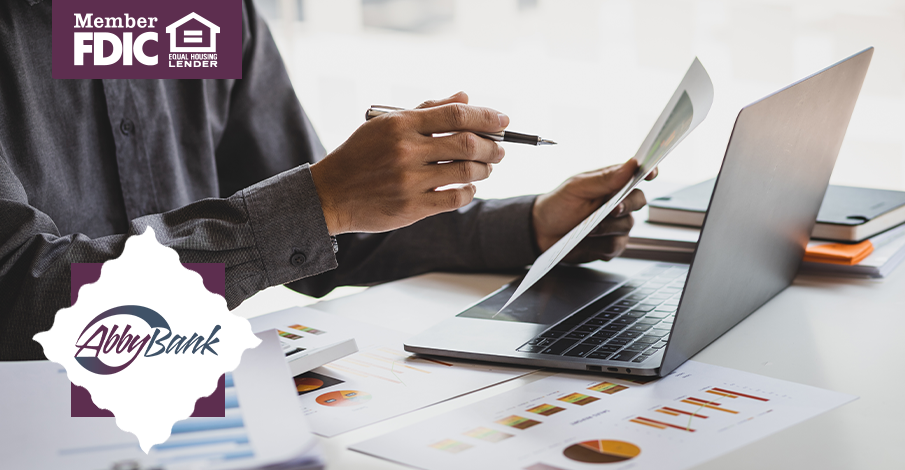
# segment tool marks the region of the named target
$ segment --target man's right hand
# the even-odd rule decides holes
[[[357,129],[349,139],[324,159],[311,167],[312,176],[320,198],[329,233],[333,235],[351,232],[383,232],[407,226],[429,216],[458,209],[472,202],[476,189],[472,182],[486,179],[492,171],[492,164],[502,161],[504,149],[495,142],[478,136],[468,131],[499,132],[509,125],[509,117],[495,110],[467,105],[468,96],[461,92],[444,100],[426,102],[413,110],[393,112],[370,120]],[[461,186],[437,190],[453,183]],[[438,138],[432,134],[454,133]]]

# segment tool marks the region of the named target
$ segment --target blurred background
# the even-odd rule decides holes
[[[833,175],[834,184],[905,190],[905,1],[899,0],[500,0],[254,0],[271,27],[299,97],[329,152],[340,144],[363,122],[364,111],[372,104],[413,107],[424,101],[466,90],[473,104],[492,107],[510,115],[512,130],[541,135],[561,143],[554,147],[506,146],[507,156],[488,180],[478,184],[478,198],[504,197],[549,191],[571,174],[625,161],[632,157],[695,56],[699,57],[715,84],[715,101],[707,119],[662,164],[659,179],[688,185],[716,176],[736,116],[741,107],[867,47],[877,48]]]
[[[905,1],[750,0],[254,0],[271,27],[298,95],[329,152],[341,143],[363,122],[364,111],[373,103],[412,107],[428,99],[444,97],[464,89],[474,104],[492,107],[508,114],[514,131],[540,134],[561,143],[555,147],[533,148],[507,144],[507,157],[489,180],[479,184],[479,197],[503,197],[547,191],[571,174],[627,160],[633,155],[695,56],[699,57],[714,81],[715,99],[711,112],[698,129],[666,160],[660,177],[690,184],[716,175],[736,115],[741,107],[871,45],[877,48],[836,167],[832,183],[905,190]]]

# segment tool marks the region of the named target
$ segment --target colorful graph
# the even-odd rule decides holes
[[[614,394],[627,389],[630,387],[611,383],[607,382],[602,382],[587,389],[589,390],[607,394]]]
[[[515,415],[513,415],[506,418],[496,421],[497,423],[515,428],[516,429],[524,430],[539,424],[541,424],[541,422],[522,417]]]
[[[301,325],[296,324],[294,325],[290,325],[289,328],[315,335],[321,335],[327,332],[320,330]]]
[[[323,394],[316,398],[316,402],[321,405],[331,407],[344,407],[361,405],[369,401],[372,397],[369,393],[358,391],[343,390],[341,391],[335,391]]]
[[[668,423],[647,418],[641,417],[637,417],[629,421],[631,422],[648,426],[653,427],[659,429],[664,429],[671,428],[680,430],[688,432],[695,432],[695,430],[687,426],[681,426]]]
[[[464,433],[464,435],[478,439],[494,443],[513,437],[514,435],[484,427],[480,427]]]
[[[315,390],[323,387],[324,383],[322,380],[315,378],[304,378],[295,378],[294,381],[298,392],[307,392]]]
[[[765,402],[769,402],[769,399],[764,398],[742,393],[730,391],[725,389],[719,388],[714,387],[706,392],[708,393],[720,396],[725,398],[729,398],[734,399],[740,397],[742,397]]]
[[[548,404],[542,404],[525,411],[545,416],[550,416],[565,410],[564,408],[563,408]]]
[[[708,419],[708,417],[695,412],[690,412],[682,410],[669,407],[663,407],[654,411],[672,416],[684,415],[702,419]]]
[[[324,388],[329,387],[343,383],[343,381],[324,375],[310,371],[294,377],[294,381],[298,394],[301,395]]]
[[[628,442],[612,440],[589,440],[572,445],[568,447],[563,451],[563,455],[568,458],[578,462],[599,464],[600,463],[611,463],[622,462],[636,457],[641,454],[641,449],[637,446]]]
[[[725,408],[722,408],[720,403],[717,403],[712,400],[705,400],[692,397],[687,398],[680,401],[684,403],[706,408],[723,412],[734,414],[738,414],[740,412]]]
[[[582,406],[592,403],[599,400],[599,398],[593,397],[586,395],[578,393],[573,393],[557,400],[562,401],[569,403]]]
[[[297,340],[303,338],[301,336],[286,332],[278,329],[277,331],[278,331],[279,336],[292,340]]]
[[[455,454],[473,447],[473,446],[466,443],[461,442],[450,439],[445,439],[445,440],[432,444],[429,447],[451,453]]]

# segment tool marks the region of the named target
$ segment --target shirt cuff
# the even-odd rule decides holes
[[[279,285],[306,277],[319,274],[337,267],[337,262],[323,213],[321,203],[312,178],[309,165],[305,164],[272,177],[243,190],[258,253],[263,264],[268,286]]]
[[[532,195],[499,200],[484,200],[479,223],[480,247],[487,269],[503,269],[522,268],[533,263],[539,255],[532,223],[532,210],[536,196]]]

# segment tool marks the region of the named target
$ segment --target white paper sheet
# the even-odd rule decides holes
[[[91,470],[107,468],[213,469],[284,468],[323,468],[316,443],[296,403],[287,367],[275,332],[259,333],[263,341],[257,348],[246,351],[239,367],[226,380],[226,412],[223,418],[191,418],[175,423],[171,437],[166,442],[155,446],[146,455],[140,448],[136,437],[119,429],[112,418],[71,418],[70,413],[70,383],[63,367],[47,361],[0,362],[0,419],[0,467],[14,469],[44,469]]]
[[[356,338],[361,351],[294,378],[300,394],[299,399],[305,415],[314,433],[329,437],[409,412],[527,374],[534,369],[420,357],[404,351],[403,344],[408,335],[396,331],[362,323],[307,308],[295,311],[295,318],[322,329],[340,331]]]
[[[504,309],[541,278],[558,263],[612,212],[612,211],[663,159],[674,148],[703,121],[710,109],[713,99],[713,87],[709,76],[696,57],[683,79],[634,157],[639,163],[639,167],[633,179],[598,209],[541,255],[537,259],[516,290],[501,310]]]
[[[545,470],[603,468],[595,464],[607,463],[606,469],[683,469],[699,464],[856,399],[852,396],[730,369],[689,361],[665,378],[645,384],[610,378],[561,374],[545,378],[519,388],[400,430],[352,446],[353,450],[423,469],[452,470],[475,468]]]

